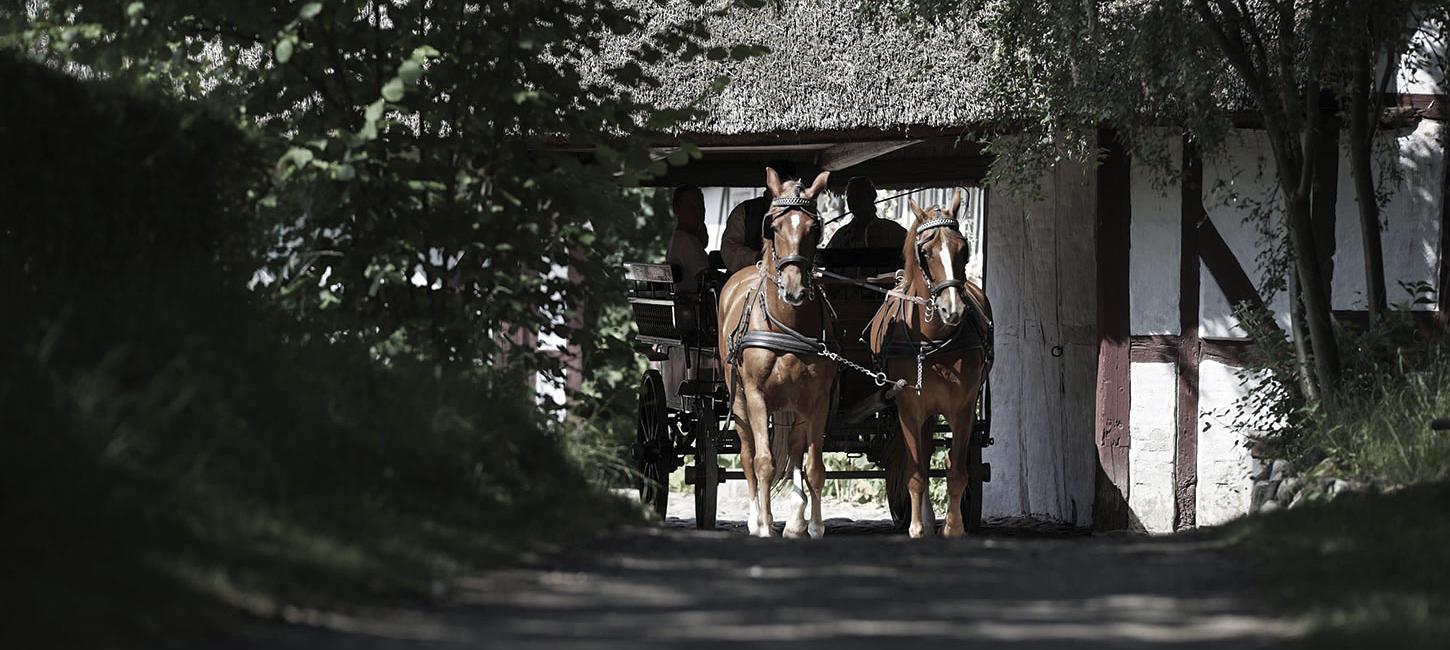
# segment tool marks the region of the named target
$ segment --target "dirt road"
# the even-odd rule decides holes
[[[890,532],[888,523],[833,519],[824,540],[748,539],[736,524],[729,531],[697,532],[676,519],[673,526],[616,531],[586,545],[583,551],[485,575],[458,584],[447,607],[370,611],[348,616],[295,612],[291,617],[303,625],[270,629],[244,646],[355,648],[700,648],[789,645],[805,648],[1109,648],[1126,647],[1235,648],[1274,647],[1295,633],[1294,627],[1263,613],[1246,571],[1213,539],[1150,538],[1128,535],[1091,536],[997,527],[966,541],[912,540]]]

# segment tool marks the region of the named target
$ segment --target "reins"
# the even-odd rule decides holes
[[[876,205],[894,199],[916,193],[921,190],[911,190],[873,201],[872,205]],[[827,226],[838,221],[854,214],[853,211],[847,210],[824,224]]]

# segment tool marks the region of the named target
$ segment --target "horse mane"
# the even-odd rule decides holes
[[[919,277],[920,271],[920,261],[917,252],[917,240],[915,228],[920,221],[914,214],[912,221],[908,226],[903,242],[902,255],[904,273],[908,279]]]

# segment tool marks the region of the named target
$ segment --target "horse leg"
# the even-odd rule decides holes
[[[824,527],[822,519],[822,505],[821,500],[826,474],[823,456],[826,416],[822,415],[809,423],[808,433],[809,437],[807,454],[804,464],[804,470],[811,508],[811,518],[807,529],[811,538],[820,539],[824,534]]]
[[[947,504],[948,510],[942,536],[949,538],[962,537],[965,533],[965,523],[961,505],[969,481],[969,469],[968,456],[976,418],[975,407],[978,396],[977,383],[969,390],[965,404],[947,419],[952,431],[951,444],[948,456],[948,493]]]
[[[811,428],[807,423],[797,422],[789,429],[790,434],[788,452],[788,457],[793,468],[793,496],[795,500],[795,506],[791,517],[784,529],[784,536],[794,538],[805,537],[807,528],[805,512],[808,501],[803,473],[803,458],[805,454],[806,441]],[[799,435],[804,431],[807,435]]]
[[[737,401],[738,408],[734,412],[734,420],[740,444],[740,453],[739,458],[747,488],[748,514],[746,523],[748,532],[752,535],[756,534],[759,524],[756,498],[756,477],[753,470],[754,438],[753,432],[749,423],[748,412],[743,395]],[[737,415],[744,412],[746,416]]]
[[[753,535],[757,532],[758,520],[755,497],[757,487],[755,475],[753,471],[753,459],[754,441],[753,434],[746,418],[736,417],[736,424],[740,445],[740,462],[747,488],[747,498],[748,514],[746,523],[748,532]]]
[[[906,446],[908,489],[911,506],[911,520],[908,531],[911,538],[920,538],[930,534],[925,519],[929,515],[928,484],[929,450],[923,449],[922,431],[924,427],[925,418],[918,408],[910,408],[903,402],[898,405],[903,440]]]
[[[754,478],[754,484],[752,491],[757,526],[753,534],[759,537],[773,537],[774,533],[771,506],[771,496],[775,466],[770,441],[771,434],[767,403],[760,391],[753,391],[747,394],[747,412],[750,419],[750,427],[755,447],[751,462]]]

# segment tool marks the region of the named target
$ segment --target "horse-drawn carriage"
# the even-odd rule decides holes
[[[723,469],[720,457],[741,454],[741,443],[730,429],[731,406],[720,355],[719,316],[720,274],[706,272],[697,284],[678,291],[678,270],[666,264],[628,263],[625,270],[629,285],[629,298],[637,327],[636,348],[649,359],[651,367],[641,380],[634,460],[640,474],[640,497],[663,518],[667,509],[669,475],[683,465],[686,484],[693,486],[697,527],[714,529],[718,486],[727,480],[744,478],[743,471]],[[826,308],[834,312],[828,320],[839,356],[822,451],[869,459],[876,469],[827,470],[826,478],[887,478],[905,459],[901,428],[882,373],[863,333],[895,286],[898,296],[904,252],[893,249],[822,249],[815,251],[811,272]],[[976,400],[975,421],[966,452],[968,478],[960,509],[968,530],[981,524],[982,484],[990,479],[990,466],[982,462],[982,448],[991,445],[988,399]],[[888,500],[894,524],[904,529],[913,511],[903,481],[888,481]],[[941,418],[932,417],[924,434],[933,448],[950,446],[951,430]],[[946,476],[946,469],[932,467],[929,476]],[[921,356],[917,357],[917,388],[921,387]],[[990,332],[984,344],[990,357]],[[718,252],[711,259],[721,269]]]

